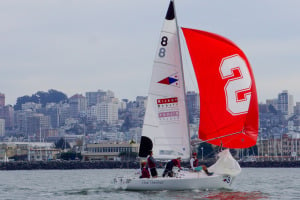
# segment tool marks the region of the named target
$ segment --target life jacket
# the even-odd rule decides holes
[[[147,159],[147,163],[149,168],[152,169],[150,168],[155,168],[156,166],[155,162],[153,162],[153,156],[151,160],[151,158],[150,155]]]
[[[142,168],[142,173],[141,178],[150,178],[150,174],[147,168]]]
[[[181,166],[179,160],[175,159],[172,160],[172,161],[174,165],[178,167],[180,170],[181,168]]]
[[[193,167],[197,167],[198,165],[198,159],[196,157],[193,162]]]

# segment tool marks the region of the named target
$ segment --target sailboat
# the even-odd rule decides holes
[[[232,156],[228,148],[247,148],[256,144],[258,132],[258,108],[256,88],[253,73],[245,54],[231,41],[219,35],[203,31],[186,28],[182,28],[197,80],[200,97],[200,109],[199,138],[203,141],[226,149],[219,153],[217,162],[207,169],[215,174],[208,176],[202,172],[182,171],[175,176],[166,178],[160,177],[156,178],[122,177],[115,179],[115,183],[128,190],[173,190],[230,188],[235,178],[241,171],[239,164]],[[139,158],[147,157],[151,150],[156,160],[167,160],[179,157],[187,162],[191,156],[191,147],[187,113],[185,83],[184,78],[179,33],[176,16],[174,1],[171,0],[160,35],[158,46],[155,56],[142,134],[139,153]]]

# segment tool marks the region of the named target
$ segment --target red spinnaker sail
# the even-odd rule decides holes
[[[182,28],[190,54],[198,84],[200,97],[200,113],[199,138],[203,140],[209,140],[208,142],[212,144],[229,148],[246,148],[256,144],[258,132],[258,107],[256,87],[253,73],[249,63],[244,53],[232,42],[221,36],[203,31],[184,28]]]

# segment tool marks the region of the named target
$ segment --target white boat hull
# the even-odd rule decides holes
[[[141,179],[139,178],[119,177],[114,180],[114,183],[117,189],[118,188],[126,190],[144,190],[142,191],[149,190],[177,190],[200,189],[215,189],[230,188],[233,181],[234,177],[227,175],[221,175],[215,174],[217,175],[208,176],[202,172],[186,172],[179,174],[175,177],[170,177],[162,178],[164,177],[152,178],[148,178],[150,179],[145,178]]]

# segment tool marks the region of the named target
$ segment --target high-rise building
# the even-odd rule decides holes
[[[21,105],[23,111],[24,110],[30,110],[35,111],[42,108],[42,106],[43,105],[32,102],[27,102]]]
[[[0,93],[0,107],[4,107],[5,105],[5,94]]]
[[[14,110],[12,106],[10,105],[8,105],[3,108],[4,110],[4,114],[3,118],[5,119],[5,128],[8,129],[13,129],[14,127]]]
[[[296,102],[296,106],[294,108],[294,114],[299,115],[300,115],[300,102]]]
[[[71,117],[70,112],[70,105],[67,103],[62,103],[64,104],[60,104],[59,107],[59,126],[63,126],[65,123],[66,119],[67,119]]]
[[[95,92],[86,92],[87,105],[90,107],[91,106],[95,105],[99,103],[106,102],[112,102],[110,101],[114,98],[114,94],[113,92],[109,90],[105,92],[106,91],[100,90],[99,90]]]
[[[137,106],[142,108],[145,109],[146,109],[147,101],[147,97],[143,96],[137,96],[136,98]]]
[[[278,99],[268,99],[267,98],[266,103],[268,106],[271,105],[277,110],[278,110]]]
[[[82,113],[86,113],[87,109],[87,101],[85,97],[80,94],[76,94],[71,97],[70,97],[69,101],[70,107],[70,111],[71,117],[78,118]]]
[[[96,105],[96,116],[98,121],[105,121],[110,124],[116,123],[118,120],[118,110],[119,104],[118,106],[118,101],[119,100],[115,99],[111,101],[113,102],[103,102]]]
[[[99,94],[100,93],[104,92],[101,90],[96,91],[98,92],[86,92],[87,106],[89,107],[97,104],[97,101]]]
[[[199,94],[193,91],[188,91],[187,94],[186,99],[187,103],[187,107],[189,115],[196,116],[200,117],[199,116],[200,110],[200,105]]]
[[[39,113],[35,113],[30,117],[27,118],[27,134],[31,136],[35,135],[37,137],[35,138],[40,138],[40,134],[41,136],[41,140],[46,137],[46,132],[47,134],[50,127],[50,117]]]
[[[282,114],[289,116],[293,114],[294,109],[294,105],[293,96],[288,94],[288,90],[283,90],[281,94],[280,92],[278,95],[278,110],[281,111]]]
[[[54,103],[48,103],[45,108],[45,110],[44,114],[50,117],[51,127],[54,128],[58,128],[59,126],[59,105]]]
[[[5,120],[4,119],[0,119],[0,137],[3,137],[5,134]]]
[[[19,111],[15,111],[15,122],[18,129],[19,133],[26,134],[27,136],[27,121],[28,117],[32,116],[35,113],[31,110],[17,110]]]

